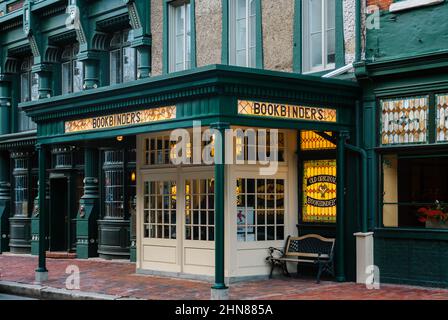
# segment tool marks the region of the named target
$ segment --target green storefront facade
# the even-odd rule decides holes
[[[38,275],[46,278],[46,257],[63,253],[65,257],[123,259],[136,262],[136,272],[169,275],[187,274],[213,279],[217,290],[224,288],[228,279],[266,275],[264,258],[269,246],[281,247],[288,234],[316,234],[336,238],[336,280],[341,281],[363,281],[371,272],[363,269],[371,264],[379,266],[379,281],[434,286],[448,286],[448,236],[443,225],[431,225],[422,220],[421,208],[436,210],[435,199],[443,203],[448,192],[443,185],[445,151],[445,125],[440,118],[447,104],[446,55],[425,31],[419,39],[407,39],[409,54],[402,55],[397,40],[389,35],[401,24],[420,20],[423,14],[436,16],[448,8],[447,4],[394,13],[381,9],[379,19],[385,29],[367,29],[365,49],[361,44],[361,19],[355,20],[356,50],[352,73],[342,72],[341,79],[324,79],[321,72],[307,75],[301,74],[302,42],[301,19],[302,1],[295,1],[290,49],[293,55],[290,72],[262,69],[268,60],[260,17],[263,1],[254,1],[256,33],[252,69],[233,65],[227,46],[231,47],[231,19],[222,17],[219,63],[201,64],[203,46],[199,24],[206,15],[199,1],[164,1],[156,13],[154,1],[47,1],[5,1],[0,23],[2,30],[0,93],[0,252],[29,253],[39,256]],[[285,158],[274,178],[262,177],[248,166],[214,164],[176,167],[150,157],[167,156],[167,138],[176,129],[192,130],[200,122],[201,128],[211,128],[223,134],[226,129],[248,128],[277,130],[286,138],[282,147]],[[172,70],[170,18],[172,3],[186,6],[182,14],[190,13],[189,60],[183,60],[184,71]],[[331,175],[337,178],[336,188],[320,185],[322,199],[332,193],[337,202],[333,209],[322,209],[313,219],[307,216],[308,187],[305,182],[310,171],[314,176]],[[331,71],[344,65],[343,6],[336,4],[335,63]],[[164,185],[163,195],[171,198],[169,207],[152,206],[152,183]],[[265,197],[265,207],[250,204],[249,182],[259,185],[254,193]],[[241,209],[256,220],[242,226],[235,221]],[[196,208],[188,205],[189,196],[209,199]],[[208,184],[208,191],[189,191],[196,182]],[[218,1],[223,14],[234,8],[227,1]],[[266,106],[264,112],[254,113],[256,103]],[[365,5],[363,1],[354,1],[356,13]],[[215,155],[224,155],[224,148],[216,144]],[[281,201],[269,208],[269,196]],[[165,217],[152,222],[152,211]],[[213,212],[213,217],[201,218],[202,211]],[[60,81],[68,71],[71,81]],[[154,22],[156,15],[162,16],[162,24]],[[201,217],[190,223],[189,214]],[[245,193],[244,204],[238,199]],[[326,169],[312,167],[324,164]]]

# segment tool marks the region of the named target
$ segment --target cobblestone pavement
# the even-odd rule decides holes
[[[210,283],[202,281],[196,281],[135,274],[135,264],[127,262],[112,262],[95,259],[91,260],[62,260],[48,259],[49,280],[42,285],[57,288],[66,288],[65,283],[68,276],[65,272],[67,265],[77,265],[80,270],[80,291],[136,298],[160,300],[168,299],[184,300],[205,300],[210,298]],[[448,300],[448,290],[396,285],[382,285],[380,290],[367,290],[364,286],[351,283],[338,283],[324,280],[319,286],[311,279],[288,279],[280,278],[271,280],[263,280],[235,283],[230,286],[230,298],[237,300],[249,299],[254,300],[275,300],[279,299],[290,300],[421,300]],[[34,284],[34,271],[37,265],[37,257],[5,254],[0,256],[0,280],[16,282],[26,284]]]

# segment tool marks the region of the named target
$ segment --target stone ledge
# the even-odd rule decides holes
[[[96,293],[79,291],[56,288],[33,284],[24,284],[16,282],[4,281],[0,281],[0,292],[7,294],[16,295],[45,300],[142,300],[136,298],[121,296]]]
[[[446,0],[403,0],[405,1],[396,2],[390,5],[389,10],[390,13],[399,12],[405,10],[414,9],[420,7],[434,5],[439,4],[445,1]]]

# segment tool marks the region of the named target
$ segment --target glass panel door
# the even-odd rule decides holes
[[[144,239],[176,239],[177,237],[176,219],[177,199],[177,182],[174,180],[158,180],[154,181],[144,181],[144,209],[143,222],[144,226],[143,235]]]

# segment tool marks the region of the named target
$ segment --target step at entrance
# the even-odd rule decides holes
[[[62,252],[51,252],[47,251],[46,253],[46,257],[52,259],[75,259],[77,258],[77,254],[76,253]]]

